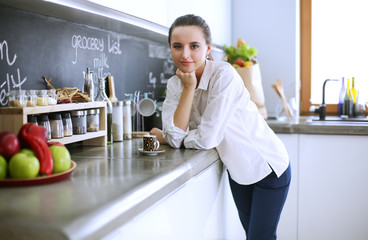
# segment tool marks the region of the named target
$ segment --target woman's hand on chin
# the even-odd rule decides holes
[[[195,88],[197,84],[197,79],[194,71],[189,73],[183,72],[178,68],[176,72],[176,74],[182,82],[185,88],[186,87],[191,87]]]

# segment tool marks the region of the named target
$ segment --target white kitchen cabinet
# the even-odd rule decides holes
[[[245,235],[240,223],[231,195],[230,189],[227,182],[227,174],[223,170],[223,164],[217,161],[177,190],[148,209],[126,224],[111,233],[102,239],[138,239],[163,240],[167,239],[186,240],[217,240],[224,239],[231,240],[244,239]]]
[[[283,209],[278,227],[277,233],[278,239],[283,240],[297,240],[298,208],[298,174],[299,168],[298,164],[299,152],[299,134],[277,134],[278,136],[283,142],[287,150],[289,155],[292,172],[292,177],[290,186],[288,196]]]
[[[368,136],[330,135],[300,135],[299,182],[298,240],[324,240],[328,239],[339,240],[353,239],[356,240],[366,240],[368,236],[368,216],[367,205],[368,189],[366,185],[368,181],[368,176],[367,172],[368,166],[366,146],[368,146]]]

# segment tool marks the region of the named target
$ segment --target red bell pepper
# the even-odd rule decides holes
[[[43,134],[44,127],[38,126],[35,124],[27,123],[23,125],[18,134],[18,137],[22,144],[26,145],[32,148],[36,155],[39,161],[40,165],[40,169],[39,173],[41,174],[51,175],[53,171],[53,162],[52,155],[47,143],[47,137],[45,138],[46,135]]]

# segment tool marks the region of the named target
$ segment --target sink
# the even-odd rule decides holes
[[[313,117],[309,117],[306,121],[306,123],[320,125],[336,125],[334,124],[343,125],[359,125],[363,124],[367,125],[368,123],[368,117],[361,117],[347,118],[343,118],[336,116],[326,116],[325,120],[321,120],[320,121],[319,116],[311,116]]]

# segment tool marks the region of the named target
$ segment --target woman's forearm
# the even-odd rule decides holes
[[[174,125],[184,131],[186,131],[187,128],[189,124],[190,115],[194,96],[195,87],[191,86],[187,87],[184,87],[176,110],[174,116]]]

